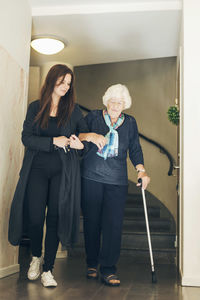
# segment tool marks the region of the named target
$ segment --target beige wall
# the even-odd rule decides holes
[[[150,138],[158,142],[166,148],[173,156],[176,160],[177,144],[177,139],[176,134],[177,128],[168,121],[166,112],[169,106],[174,104],[175,94],[176,64],[176,57],[166,58],[147,60],[142,60],[116,63],[75,67],[77,98],[79,103],[91,109],[102,108],[102,96],[107,88],[112,84],[121,83],[127,85],[133,100],[132,108],[124,112],[134,115],[137,121],[140,132]],[[145,166],[151,177],[151,183],[148,189],[151,192],[168,208],[176,219],[177,208],[176,183],[176,178],[172,176],[170,178],[167,174],[169,165],[168,159],[162,154],[155,147],[141,139],[141,143],[143,148],[145,160]],[[129,176],[130,180],[136,180],[136,173],[129,161]]]
[[[27,104],[27,94],[28,78],[31,26],[31,13],[28,1],[24,0],[16,1],[14,0],[0,1],[0,18],[1,22],[0,31],[0,59],[1,63],[0,74],[1,111],[0,124],[0,141],[1,145],[0,160],[0,224],[0,278],[19,271],[18,258],[18,248],[11,246],[8,242],[8,223],[10,206],[16,184],[17,183],[19,170],[23,156],[23,148],[21,142],[21,131]]]
[[[30,66],[29,71],[29,79],[28,96],[28,103],[30,103],[35,100],[39,98],[40,82],[40,67],[36,66]]]
[[[199,153],[200,145],[199,133],[200,125],[200,95],[199,88],[200,52],[200,38],[199,34],[200,22],[200,4],[199,0],[183,0],[183,24],[181,40],[181,67],[182,80],[181,89],[182,98],[181,109],[181,161],[181,220],[181,246],[180,250],[182,259],[180,267],[182,278],[182,285],[191,286],[200,286],[200,240],[199,236],[200,220],[200,196],[199,189],[200,175],[199,177],[200,163]]]

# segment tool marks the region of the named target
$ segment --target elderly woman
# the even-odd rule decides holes
[[[129,155],[132,162],[138,173],[138,179],[142,177],[142,185],[145,190],[150,180],[144,168],[143,155],[139,140],[138,132],[136,120],[131,116],[121,112],[131,106],[131,98],[128,90],[125,85],[117,84],[108,88],[103,98],[103,103],[107,108],[103,110],[95,110],[90,112],[85,118],[91,133],[81,133],[79,136],[80,140],[84,140],[91,142],[91,146],[83,161],[82,168],[82,206],[84,225],[84,232],[87,267],[87,278],[92,279],[98,279],[98,273],[97,268],[100,263],[101,281],[109,286],[120,286],[120,281],[116,274],[116,264],[120,255],[121,237],[124,209],[127,193],[128,180],[127,175],[127,152],[129,149]]]

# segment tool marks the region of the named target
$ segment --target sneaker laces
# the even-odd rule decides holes
[[[45,277],[45,279],[50,280],[54,279],[54,277],[51,272],[50,270],[47,272],[45,272],[41,275]]]
[[[41,258],[35,257],[33,257],[31,262],[30,265],[30,269],[32,270],[38,268],[39,268],[41,262]]]
[[[51,272],[50,269],[48,272],[44,272],[42,275],[42,280],[47,284],[52,285],[50,284],[54,285],[58,285],[57,284],[55,280],[54,277]]]

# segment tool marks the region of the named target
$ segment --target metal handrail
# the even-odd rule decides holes
[[[172,176],[173,175],[173,171],[175,163],[175,161],[171,154],[168,151],[168,150],[157,142],[151,139],[140,133],[139,132],[139,136],[148,142],[152,144],[158,148],[159,148],[160,152],[166,155],[168,159],[170,164],[168,172],[168,176]]]
[[[169,164],[168,176],[172,176],[173,174],[173,170],[175,165],[175,161],[174,159],[167,149],[161,145],[157,142],[151,139],[140,133],[139,132],[139,136],[146,141],[152,144],[158,148],[159,148],[160,152],[166,155],[169,161],[170,165]],[[90,112],[91,110],[79,104],[79,107],[83,110],[87,112]]]

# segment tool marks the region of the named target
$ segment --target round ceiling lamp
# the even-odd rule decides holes
[[[53,36],[34,36],[31,41],[31,47],[38,52],[42,54],[49,55],[55,54],[61,51],[65,46],[65,45],[64,41],[57,37]]]

